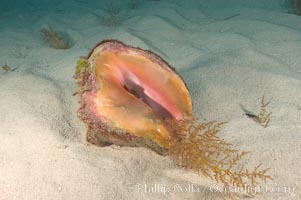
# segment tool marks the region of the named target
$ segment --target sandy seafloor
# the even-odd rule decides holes
[[[104,8],[108,4],[103,1],[32,1],[2,1],[0,3],[0,65],[8,64],[14,70],[6,73],[1,69],[0,78],[0,200],[21,199],[90,199],[224,199],[224,194],[212,190],[215,182],[201,175],[179,169],[170,158],[160,156],[148,149],[111,146],[103,148],[87,145],[85,138],[86,126],[77,118],[78,98],[71,95],[78,89],[73,77],[76,61],[81,55],[86,55],[95,44],[104,39],[117,39],[134,46],[152,50],[168,61],[183,77],[190,89],[194,104],[195,113],[208,120],[219,120],[228,122],[221,131],[221,135],[239,149],[252,152],[244,161],[246,165],[252,167],[259,163],[271,168],[269,174],[275,179],[267,183],[267,187],[290,187],[292,192],[270,192],[257,195],[252,199],[301,199],[300,194],[301,172],[300,168],[301,136],[301,17],[288,13],[284,3],[280,0],[254,1],[250,2],[234,0],[222,1],[142,1],[135,10],[123,5],[117,17],[117,23],[112,27],[105,26],[108,14]],[[252,120],[244,116],[239,104],[257,113],[260,108],[260,100],[263,95],[272,102],[267,109],[273,112],[269,128],[263,128]],[[70,41],[71,48],[64,50],[50,49],[39,32],[42,27],[50,27],[63,35]],[[191,185],[199,188],[201,192],[184,191]],[[154,191],[156,187],[171,188],[171,192]],[[174,186],[183,188],[173,192]],[[231,19],[223,20],[237,14]]]

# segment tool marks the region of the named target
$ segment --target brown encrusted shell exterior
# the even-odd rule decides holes
[[[112,144],[123,146],[137,146],[150,148],[160,154],[165,154],[167,150],[156,143],[150,140],[146,139],[142,137],[138,137],[123,130],[118,128],[108,126],[106,122],[105,116],[101,116],[100,114],[95,112],[94,104],[91,103],[87,104],[84,102],[92,102],[91,99],[94,99],[97,91],[101,87],[95,79],[95,75],[91,71],[88,61],[91,56],[96,48],[106,43],[116,43],[113,45],[116,45],[124,51],[126,48],[130,48],[132,50],[138,51],[146,57],[159,64],[159,66],[163,66],[167,70],[175,72],[175,70],[171,67],[159,56],[155,54],[150,51],[146,51],[139,48],[130,47],[126,45],[121,42],[114,40],[104,40],[95,46],[92,50],[87,57],[81,59],[85,61],[85,66],[79,73],[75,75],[79,88],[80,88],[78,92],[80,96],[80,107],[78,111],[78,117],[83,121],[84,121],[87,127],[87,132],[86,137],[87,141],[95,145],[100,146],[104,146]]]

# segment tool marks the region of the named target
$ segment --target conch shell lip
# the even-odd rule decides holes
[[[142,49],[139,47],[128,45],[116,39],[106,39],[108,40],[103,40],[95,45],[90,51],[86,57],[83,58],[88,59],[89,59],[93,53],[95,49],[104,44],[114,43],[115,44],[121,45],[124,47],[129,48],[132,50],[136,51],[145,52],[145,57],[146,55],[149,59],[153,60],[152,56],[150,55],[154,55],[156,58],[156,60],[155,61],[159,63],[164,63],[168,67],[164,69],[171,70],[172,70],[172,72],[176,74],[180,77],[188,91],[190,96],[190,94],[189,87],[188,87],[181,74],[180,74],[176,71],[174,67],[173,67],[165,60],[159,55],[156,53],[150,50],[146,50]],[[193,106],[193,102],[191,102],[192,104],[192,108]],[[160,66],[162,66],[161,64]],[[191,96],[190,97],[191,99]]]

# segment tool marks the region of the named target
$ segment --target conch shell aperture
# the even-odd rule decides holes
[[[81,106],[78,112],[79,117],[84,121],[88,128],[87,135],[87,139],[90,143],[101,146],[109,144],[114,144],[122,146],[140,146],[147,147],[161,154],[168,150],[173,143],[178,138],[175,129],[176,124],[188,119],[192,118],[192,101],[188,90],[183,80],[168,63],[155,53],[126,45],[121,42],[114,40],[105,40],[100,43],[89,53],[87,57],[79,60],[77,65],[75,77],[79,86],[80,102]]]

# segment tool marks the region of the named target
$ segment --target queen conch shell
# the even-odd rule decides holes
[[[87,125],[87,141],[98,146],[102,146],[110,144],[114,144],[122,146],[138,146],[147,147],[161,154],[165,153],[177,138],[176,125],[181,122],[192,117],[192,101],[188,90],[184,82],[174,69],[158,55],[150,51],[144,50],[126,45],[119,41],[113,40],[105,40],[100,43],[89,53],[87,57],[80,59],[77,64],[75,77],[79,86],[80,102],[81,105],[78,111],[79,118]]]

